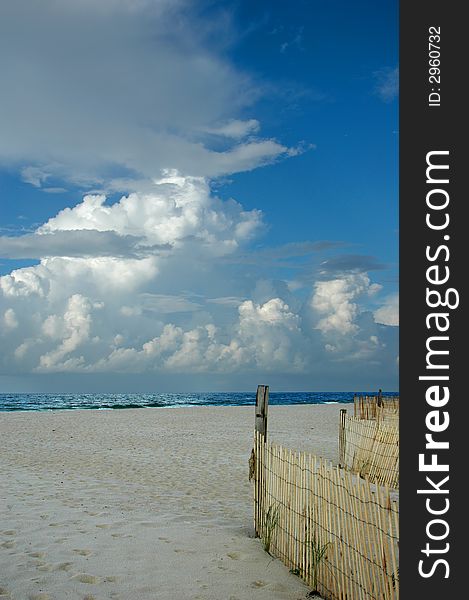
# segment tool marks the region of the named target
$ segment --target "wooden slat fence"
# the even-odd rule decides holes
[[[399,424],[399,408],[392,408],[385,405],[377,408],[376,415],[376,420],[379,422],[384,422],[388,423],[393,424],[398,428]]]
[[[354,416],[361,419],[375,419],[379,417],[383,420],[389,416],[391,418],[399,416],[399,397],[397,396],[386,397],[382,396],[364,396],[354,395]]]
[[[254,453],[255,509],[254,518],[256,532],[272,555],[278,557],[295,573],[302,577],[309,586],[319,591],[327,600],[397,600],[399,596],[398,553],[398,506],[387,488],[377,486],[308,453],[293,451],[271,443],[266,445],[263,435],[256,431]]]
[[[339,430],[339,464],[344,468],[363,477],[367,477],[372,483],[387,485],[394,489],[399,489],[399,425],[398,420],[386,419],[366,420],[348,416],[345,410],[341,410]]]

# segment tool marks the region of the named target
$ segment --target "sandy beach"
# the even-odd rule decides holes
[[[143,409],[0,413],[0,598],[11,600],[298,600],[306,597],[309,589],[280,562],[266,554],[253,533],[252,486],[248,479],[248,460],[252,445],[255,407],[199,407],[174,409],[152,408]],[[270,406],[268,429],[270,439],[290,447],[310,451],[337,462],[339,410],[350,405]]]

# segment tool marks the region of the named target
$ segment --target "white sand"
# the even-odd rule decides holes
[[[260,541],[252,536],[252,484],[248,482],[248,460],[252,444],[254,407],[202,407],[178,409],[153,408],[104,411],[66,411],[43,413],[0,413],[0,598],[23,600],[107,600],[296,600],[307,597],[308,589],[278,561],[265,554]],[[309,450],[337,462],[338,416],[342,404],[311,406],[269,407],[269,438],[292,448]]]

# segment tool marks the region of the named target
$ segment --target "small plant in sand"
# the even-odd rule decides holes
[[[278,506],[270,505],[267,512],[265,516],[264,528],[262,538],[263,546],[265,551],[270,554],[270,549],[273,535],[278,525],[279,517],[279,511]]]
[[[312,580],[312,584],[313,592],[317,592],[318,578],[318,574],[319,566],[326,556],[327,548],[331,545],[329,541],[327,544],[321,544],[319,540],[315,536],[310,543],[311,547],[311,562]]]
[[[360,477],[365,478],[369,473],[369,469],[371,465],[370,461],[369,460],[363,462],[360,467],[359,472]]]

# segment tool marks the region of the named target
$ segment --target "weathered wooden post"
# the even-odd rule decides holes
[[[345,467],[345,425],[347,410],[342,408],[340,411],[340,417],[339,440],[339,466],[343,468]]]
[[[381,407],[383,405],[382,396],[382,389],[380,388],[378,392],[378,398],[377,403],[378,407]]]
[[[268,408],[269,390],[269,386],[265,385],[258,385],[257,389],[256,400],[255,427],[256,431],[260,433],[264,436],[264,442],[266,442],[267,436],[267,418]]]
[[[269,390],[269,386],[263,385],[258,385],[256,397],[255,420],[255,447],[251,456],[253,465],[255,504],[255,532],[257,537],[262,537],[265,516],[264,515],[265,494],[266,492],[265,485],[266,481],[265,472],[265,455],[267,431],[267,419]]]

